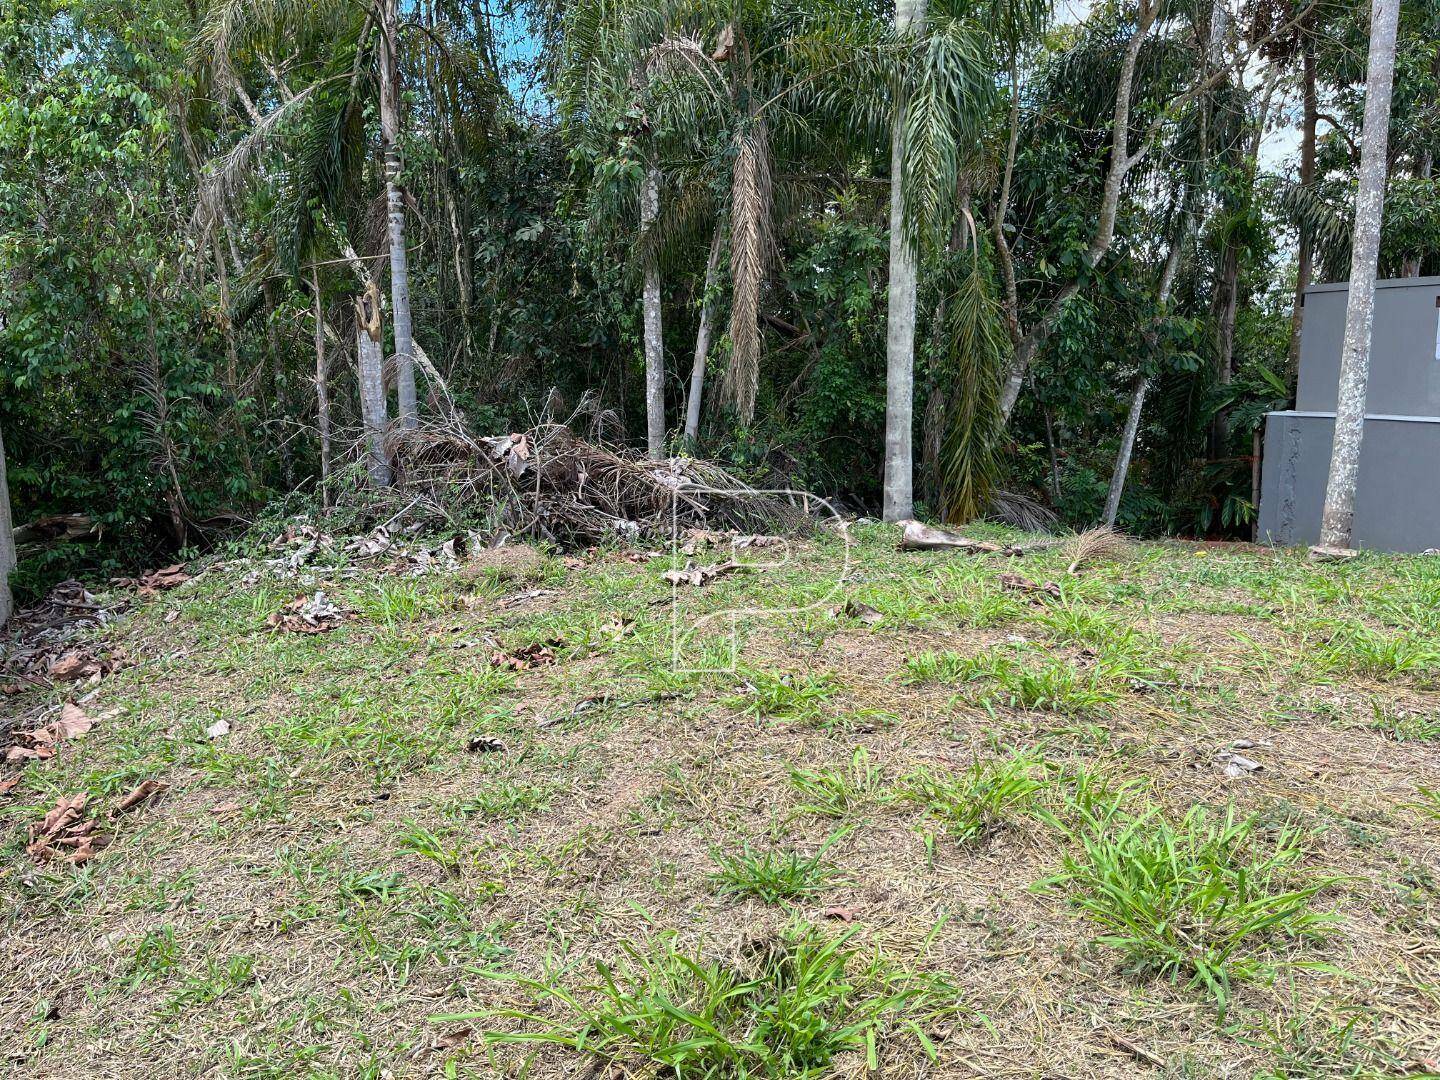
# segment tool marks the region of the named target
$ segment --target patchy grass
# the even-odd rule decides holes
[[[843,544],[831,534],[797,546],[786,564],[671,593],[654,563],[601,551],[569,562],[527,549],[502,549],[456,571],[408,577],[353,563],[290,575],[238,564],[139,603],[107,639],[132,662],[90,688],[29,689],[1,700],[30,729],[53,721],[67,700],[104,719],[49,759],[3,766],[0,800],[0,915],[11,964],[0,987],[6,1075],[274,1078],[578,1076],[791,1077],[1376,1077],[1434,1072],[1440,1017],[1440,832],[1440,560],[1369,555],[1335,567],[1248,546],[1152,544],[1070,575],[1060,550],[1011,559],[896,551],[891,530],[856,528],[850,582],[837,584]],[[88,795],[111,843],[87,865],[31,861],[27,833],[63,795]],[[276,633],[266,617],[318,588],[349,614],[328,634]],[[106,818],[115,801],[148,777],[171,786],[136,810]],[[1045,594],[1006,588],[1005,573],[1060,585]],[[845,614],[846,598],[876,609],[878,618]]]

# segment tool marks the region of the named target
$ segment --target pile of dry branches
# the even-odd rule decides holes
[[[654,461],[579,438],[566,423],[542,422],[526,432],[494,437],[474,437],[458,422],[392,433],[390,444],[397,479],[391,496],[399,502],[401,514],[430,513],[456,523],[463,516],[492,534],[551,541],[569,548],[616,540],[661,539],[688,528],[729,529],[749,533],[802,533],[814,524],[803,498],[760,492],[711,463],[685,458]]]

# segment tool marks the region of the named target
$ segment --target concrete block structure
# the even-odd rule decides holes
[[[1440,548],[1440,276],[1379,281],[1376,289],[1366,416],[1355,509],[1354,542],[1359,548],[1403,552]],[[1317,543],[1331,452],[1348,285],[1340,283],[1313,286],[1306,291],[1295,409],[1268,414],[1265,427],[1257,540],[1287,546]]]

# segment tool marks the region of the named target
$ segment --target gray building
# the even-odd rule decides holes
[[[1354,520],[1354,544],[1361,548],[1401,552],[1440,548],[1440,277],[1383,280],[1377,283],[1367,401]],[[1348,285],[1340,283],[1310,287],[1305,294],[1296,409],[1268,414],[1265,428],[1257,540],[1280,545],[1309,545],[1318,541],[1331,450]]]

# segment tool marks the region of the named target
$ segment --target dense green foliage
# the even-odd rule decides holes
[[[1045,4],[934,2],[917,45],[891,35],[889,8],[862,0],[523,4],[488,10],[465,0],[411,0],[400,5],[401,154],[416,339],[440,378],[422,377],[422,416],[447,392],[480,433],[522,428],[548,406],[562,415],[588,394],[611,421],[608,437],[635,443],[645,428],[639,265],[652,252],[662,268],[667,419],[675,444],[769,481],[811,486],[860,511],[877,504],[884,411],[890,95],[901,85],[911,100],[908,190],[923,240],[916,384],[917,488],[931,510],[956,519],[987,511],[1000,491],[1029,495],[1078,527],[1100,515],[1133,380],[1152,380],[1119,524],[1130,531],[1244,534],[1251,517],[1251,440],[1265,413],[1290,397],[1297,238],[1312,246],[1316,281],[1346,273],[1368,8],[1354,0],[1251,0],[1166,6],[1138,54],[1129,127],[1146,157],[1122,179],[1112,245],[1090,259],[1110,158],[1117,75],[1144,6],[1107,0],[1078,24],[1053,21]],[[101,543],[24,550],[19,585],[34,587],[83,563],[134,567],[176,550],[200,548],[278,494],[316,490],[321,453],[316,424],[315,286],[325,322],[337,479],[348,486],[360,427],[354,351],[359,268],[386,274],[375,4],[276,0],[13,0],[0,6],[0,409],[16,523],[58,513],[84,513],[102,526]],[[1402,23],[1382,273],[1440,272],[1440,195],[1431,169],[1440,128],[1435,2],[1407,0]],[[1021,336],[1064,293],[1008,424],[999,414],[999,386]],[[698,325],[708,300],[715,327],[696,446],[681,437]],[[1295,137],[1308,70],[1320,99],[1313,180],[1303,183]],[[642,239],[636,204],[647,167],[660,173],[660,218]],[[1168,304],[1156,288],[1171,243],[1184,253]],[[709,290],[705,270],[712,241],[724,252]]]

